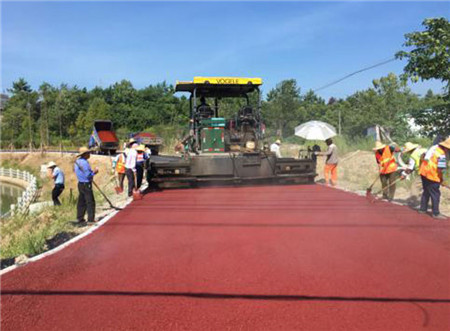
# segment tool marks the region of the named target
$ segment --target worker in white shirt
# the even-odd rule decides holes
[[[135,186],[136,167],[137,153],[136,148],[137,150],[138,145],[139,144],[135,143],[128,150],[128,152],[126,158],[125,166],[127,179],[128,179],[128,196],[131,197]]]
[[[277,158],[281,158],[282,157],[280,152],[280,148],[281,142],[278,138],[272,145],[271,143],[270,150],[271,152],[275,153]]]

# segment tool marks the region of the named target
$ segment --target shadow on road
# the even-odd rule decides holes
[[[108,223],[104,225],[105,227],[130,226],[178,227],[256,227],[279,228],[446,228],[450,227],[450,224],[435,224],[435,223],[427,225],[421,224],[346,224],[314,224],[288,223],[284,224],[276,223],[278,224],[268,223],[193,223],[185,222],[181,223],[171,222],[155,222],[149,221],[131,222],[125,221],[127,222],[122,222]]]
[[[44,291],[22,290],[16,290],[12,291],[2,291],[1,294],[5,296],[82,296],[130,296],[135,297],[139,296],[158,297],[183,297],[203,299],[232,299],[255,300],[293,301],[340,301],[344,302],[348,301],[361,302],[391,302],[396,303],[400,302],[429,303],[450,303],[450,299],[416,298],[402,298],[380,297],[352,297],[330,296],[317,296],[295,295],[280,295],[236,294],[192,292],[144,292],[122,291]]]

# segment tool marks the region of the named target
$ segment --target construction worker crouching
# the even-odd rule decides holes
[[[440,194],[440,186],[442,185],[446,186],[443,180],[443,172],[447,167],[447,161],[449,156],[450,146],[450,137],[444,141],[431,147],[426,153],[420,166],[419,173],[421,175],[423,190],[419,212],[423,214],[427,212],[429,200],[431,199],[432,209],[432,217],[436,219],[447,220],[447,218],[439,212]]]
[[[376,141],[375,148],[374,148],[376,160],[379,167],[379,171],[380,179],[382,186],[383,195],[383,199],[387,199],[388,201],[392,201],[394,197],[396,188],[395,182],[398,176],[397,172],[398,166],[393,153],[399,151],[399,149],[393,146],[386,145],[380,142],[381,141]]]
[[[403,154],[408,155],[409,155],[409,161],[407,167],[402,173],[402,177],[404,178],[415,171],[418,172],[420,167],[421,159],[423,159],[423,157],[427,150],[426,148],[422,148],[420,145],[409,142],[407,142],[404,147],[403,150]]]
[[[402,171],[401,176],[402,180],[406,179],[413,175],[412,179],[413,183],[411,186],[411,190],[413,195],[418,195],[421,190],[422,186],[421,181],[417,181],[416,178],[419,171],[421,161],[423,157],[427,150],[426,148],[422,148],[420,145],[409,142],[408,141],[402,149],[403,155],[409,156],[409,160],[405,170]]]

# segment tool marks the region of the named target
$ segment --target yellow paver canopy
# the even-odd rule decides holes
[[[197,95],[208,97],[222,97],[242,95],[253,91],[258,88],[258,86],[262,85],[262,79],[260,78],[227,77],[194,77],[194,81],[177,81],[175,90],[178,92],[188,92],[193,93],[195,88]]]

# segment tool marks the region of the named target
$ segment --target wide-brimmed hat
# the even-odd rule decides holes
[[[136,143],[133,143],[131,146],[131,148],[136,149],[140,146]]]
[[[145,151],[146,147],[144,147],[146,146],[142,144],[140,145],[135,149],[138,151],[146,152]]]
[[[415,149],[420,146],[417,144],[415,144],[410,142],[406,142],[404,148],[403,147],[403,152],[406,153],[411,151]]]
[[[55,162],[54,161],[50,161],[47,166],[47,168],[57,167],[55,166],[57,166]]]
[[[93,152],[88,148],[86,147],[81,147],[79,150],[79,154],[76,156],[82,156],[84,154]]]
[[[449,137],[444,141],[439,143],[439,145],[440,145],[448,149],[450,149],[450,137]]]
[[[275,142],[276,144],[281,145],[281,142],[278,138]]]
[[[379,150],[387,146],[380,141],[376,141],[375,146],[375,148],[373,148],[374,151]]]

